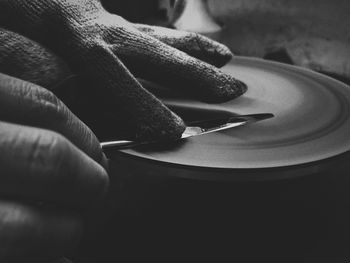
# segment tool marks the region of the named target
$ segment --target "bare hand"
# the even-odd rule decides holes
[[[0,168],[0,261],[9,263],[16,262],[49,262],[62,256],[77,244],[83,227],[81,213],[100,201],[106,191],[109,179],[103,166],[105,162],[98,141],[91,131],[78,119],[50,92],[36,85],[4,75],[0,74]]]

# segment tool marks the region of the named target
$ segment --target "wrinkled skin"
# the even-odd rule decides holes
[[[178,137],[184,129],[184,123],[136,80],[135,75],[162,83],[169,82],[178,87],[183,87],[182,91],[202,99],[218,102],[229,100],[245,93],[245,85],[216,68],[226,63],[233,55],[226,47],[196,34],[139,24],[132,24],[121,17],[106,12],[97,0],[67,1],[45,0],[0,0],[0,73],[0,89],[0,170],[0,261],[9,263],[16,262],[51,262],[73,249],[78,242],[83,229],[84,215],[92,213],[106,193],[109,184],[106,161],[96,137],[91,130],[70,111],[50,90],[64,98],[68,98],[78,92],[75,104],[99,110],[107,104],[111,120],[126,120],[127,131],[137,139],[156,137]],[[79,88],[74,91],[74,85],[69,87],[67,96],[62,95],[68,87],[61,82],[73,73],[86,81],[78,84]],[[60,263],[68,260],[62,259]]]
[[[0,165],[1,169],[0,184],[1,197],[0,202],[0,262],[46,262],[62,255],[77,244],[83,228],[82,221],[82,213],[90,209],[100,202],[107,190],[109,179],[105,169],[106,161],[97,139],[90,129],[68,110],[65,105],[50,92],[43,88],[6,75],[0,74]]]

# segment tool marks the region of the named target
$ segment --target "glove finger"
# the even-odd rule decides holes
[[[0,227],[1,231],[0,240],[0,262],[49,262],[62,256],[74,248],[77,244],[80,238],[82,231],[82,223],[78,216],[68,212],[62,211],[51,211],[48,209],[40,208],[11,201],[0,200]]]
[[[54,85],[71,74],[70,70],[66,64],[50,50],[38,43],[17,33],[0,28],[0,72],[34,83],[43,87],[48,88]]]
[[[104,87],[107,92],[103,92],[106,98],[105,103],[107,107],[114,109],[114,113],[120,115],[124,116],[125,123],[115,123],[122,129],[124,125],[129,128],[131,132],[135,134],[134,139],[141,140],[168,138],[176,138],[180,137],[185,128],[183,121],[177,115],[172,112],[155,97],[151,93],[144,89],[141,85],[111,50],[108,46],[100,43],[92,48],[83,56],[87,69],[99,84]],[[112,118],[109,122],[113,122]],[[114,96],[109,96],[110,93]]]
[[[232,59],[233,55],[229,48],[224,45],[210,39],[202,35],[196,33],[177,30],[162,27],[145,25],[141,24],[135,24],[135,27],[142,32],[161,41],[190,55],[196,58],[213,65],[217,67],[221,67],[228,63]]]
[[[197,59],[150,36],[142,33],[136,30],[130,30],[126,33],[120,32],[116,32],[115,36],[123,39],[114,39],[116,44],[112,45],[113,49],[133,73],[140,77],[167,85],[171,84],[198,98],[212,102],[223,102],[237,97],[243,94],[247,88],[245,84],[215,67]]]
[[[2,122],[0,122],[0,165],[1,169],[0,180],[0,195],[38,202],[53,203],[66,206],[84,207],[89,207],[101,200],[107,190],[109,179],[105,170],[97,163],[76,147],[60,134],[47,130]]]
[[[0,73],[0,120],[21,124],[43,128],[55,131],[65,136],[79,148],[96,161],[102,163],[104,162],[104,157],[98,140],[92,131],[71,112],[56,96],[49,91],[34,84],[11,77]]]

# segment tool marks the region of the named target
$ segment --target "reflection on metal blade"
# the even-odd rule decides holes
[[[247,124],[267,119],[274,117],[274,115],[270,113],[262,113],[258,114],[246,115],[233,116],[228,118],[220,119],[214,119],[196,122],[191,123],[197,126],[188,126],[185,131],[182,135],[178,140],[200,135],[208,134],[214,132],[222,131]],[[104,142],[100,144],[103,149],[112,148],[117,149],[115,150],[122,149],[131,148],[143,145],[158,143],[163,143],[166,141],[156,141],[140,142],[120,140],[121,141],[116,141]]]

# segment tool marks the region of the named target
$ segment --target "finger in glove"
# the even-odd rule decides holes
[[[163,27],[146,25],[140,24],[135,24],[135,27],[142,32],[161,41],[166,44],[171,46],[184,52],[191,56],[192,56],[217,67],[221,67],[228,63],[232,59],[233,55],[229,48],[224,45],[210,39],[202,35],[196,33],[177,30],[167,28]]]
[[[71,74],[67,65],[50,50],[40,44],[17,33],[4,29],[0,27],[0,72],[9,75],[14,76],[20,79],[29,81],[43,87],[48,88]]]
[[[118,58],[105,43],[98,43],[88,50],[83,57],[88,71],[95,75],[95,79],[100,85],[104,87],[106,95],[110,94],[113,95],[112,107],[115,109],[115,114],[123,114],[127,119],[127,123],[116,123],[121,127],[126,126],[131,131],[136,131],[135,140],[146,140],[168,138],[176,138],[180,137],[185,128],[182,119],[172,112],[159,100],[144,88],[142,86]]]
[[[224,102],[235,98],[245,93],[247,87],[244,83],[225,73],[216,67],[188,55],[187,54],[137,30],[120,31],[120,29],[115,28],[114,34],[111,34],[109,41],[116,44],[111,44],[113,50],[123,61],[129,69],[139,77],[162,83],[166,85],[170,83],[174,86],[201,99],[211,102]]]

